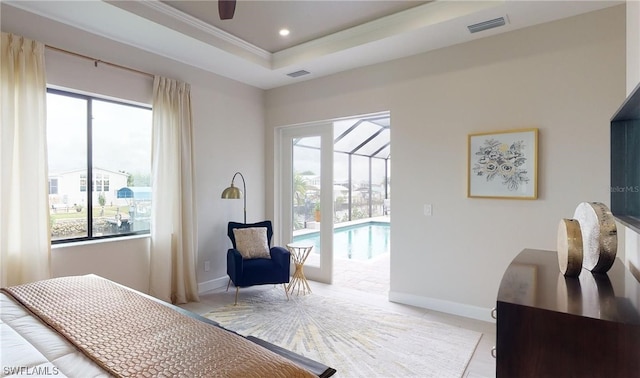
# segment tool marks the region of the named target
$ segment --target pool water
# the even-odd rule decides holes
[[[334,245],[333,252],[335,257],[340,258],[356,260],[368,260],[376,256],[389,252],[390,246],[390,226],[386,223],[372,222],[343,227],[334,228]],[[320,236],[319,232],[315,232],[307,234],[294,236],[294,242],[301,242],[299,241],[311,242],[314,246],[313,253],[320,254]]]

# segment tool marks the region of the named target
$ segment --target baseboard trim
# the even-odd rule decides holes
[[[404,304],[428,309],[469,318],[495,323],[495,319],[491,318],[491,309],[454,302],[433,298],[398,292],[389,291],[389,300],[392,302]]]
[[[207,281],[200,283],[198,283],[198,293],[200,294],[226,286],[230,277],[226,276]]]

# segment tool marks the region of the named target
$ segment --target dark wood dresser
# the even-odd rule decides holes
[[[578,278],[564,277],[558,267],[557,252],[525,249],[514,259],[505,272],[499,288],[496,311],[497,324],[496,347],[496,377],[640,377],[640,283],[618,258],[607,274],[593,274],[584,268]]]

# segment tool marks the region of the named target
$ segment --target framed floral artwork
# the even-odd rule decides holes
[[[474,198],[537,199],[537,171],[538,149],[538,128],[533,128],[471,134],[468,137],[468,177],[467,196]]]

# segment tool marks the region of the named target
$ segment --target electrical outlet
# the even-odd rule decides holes
[[[204,264],[204,271],[207,272],[210,270],[210,261],[205,261]]]

